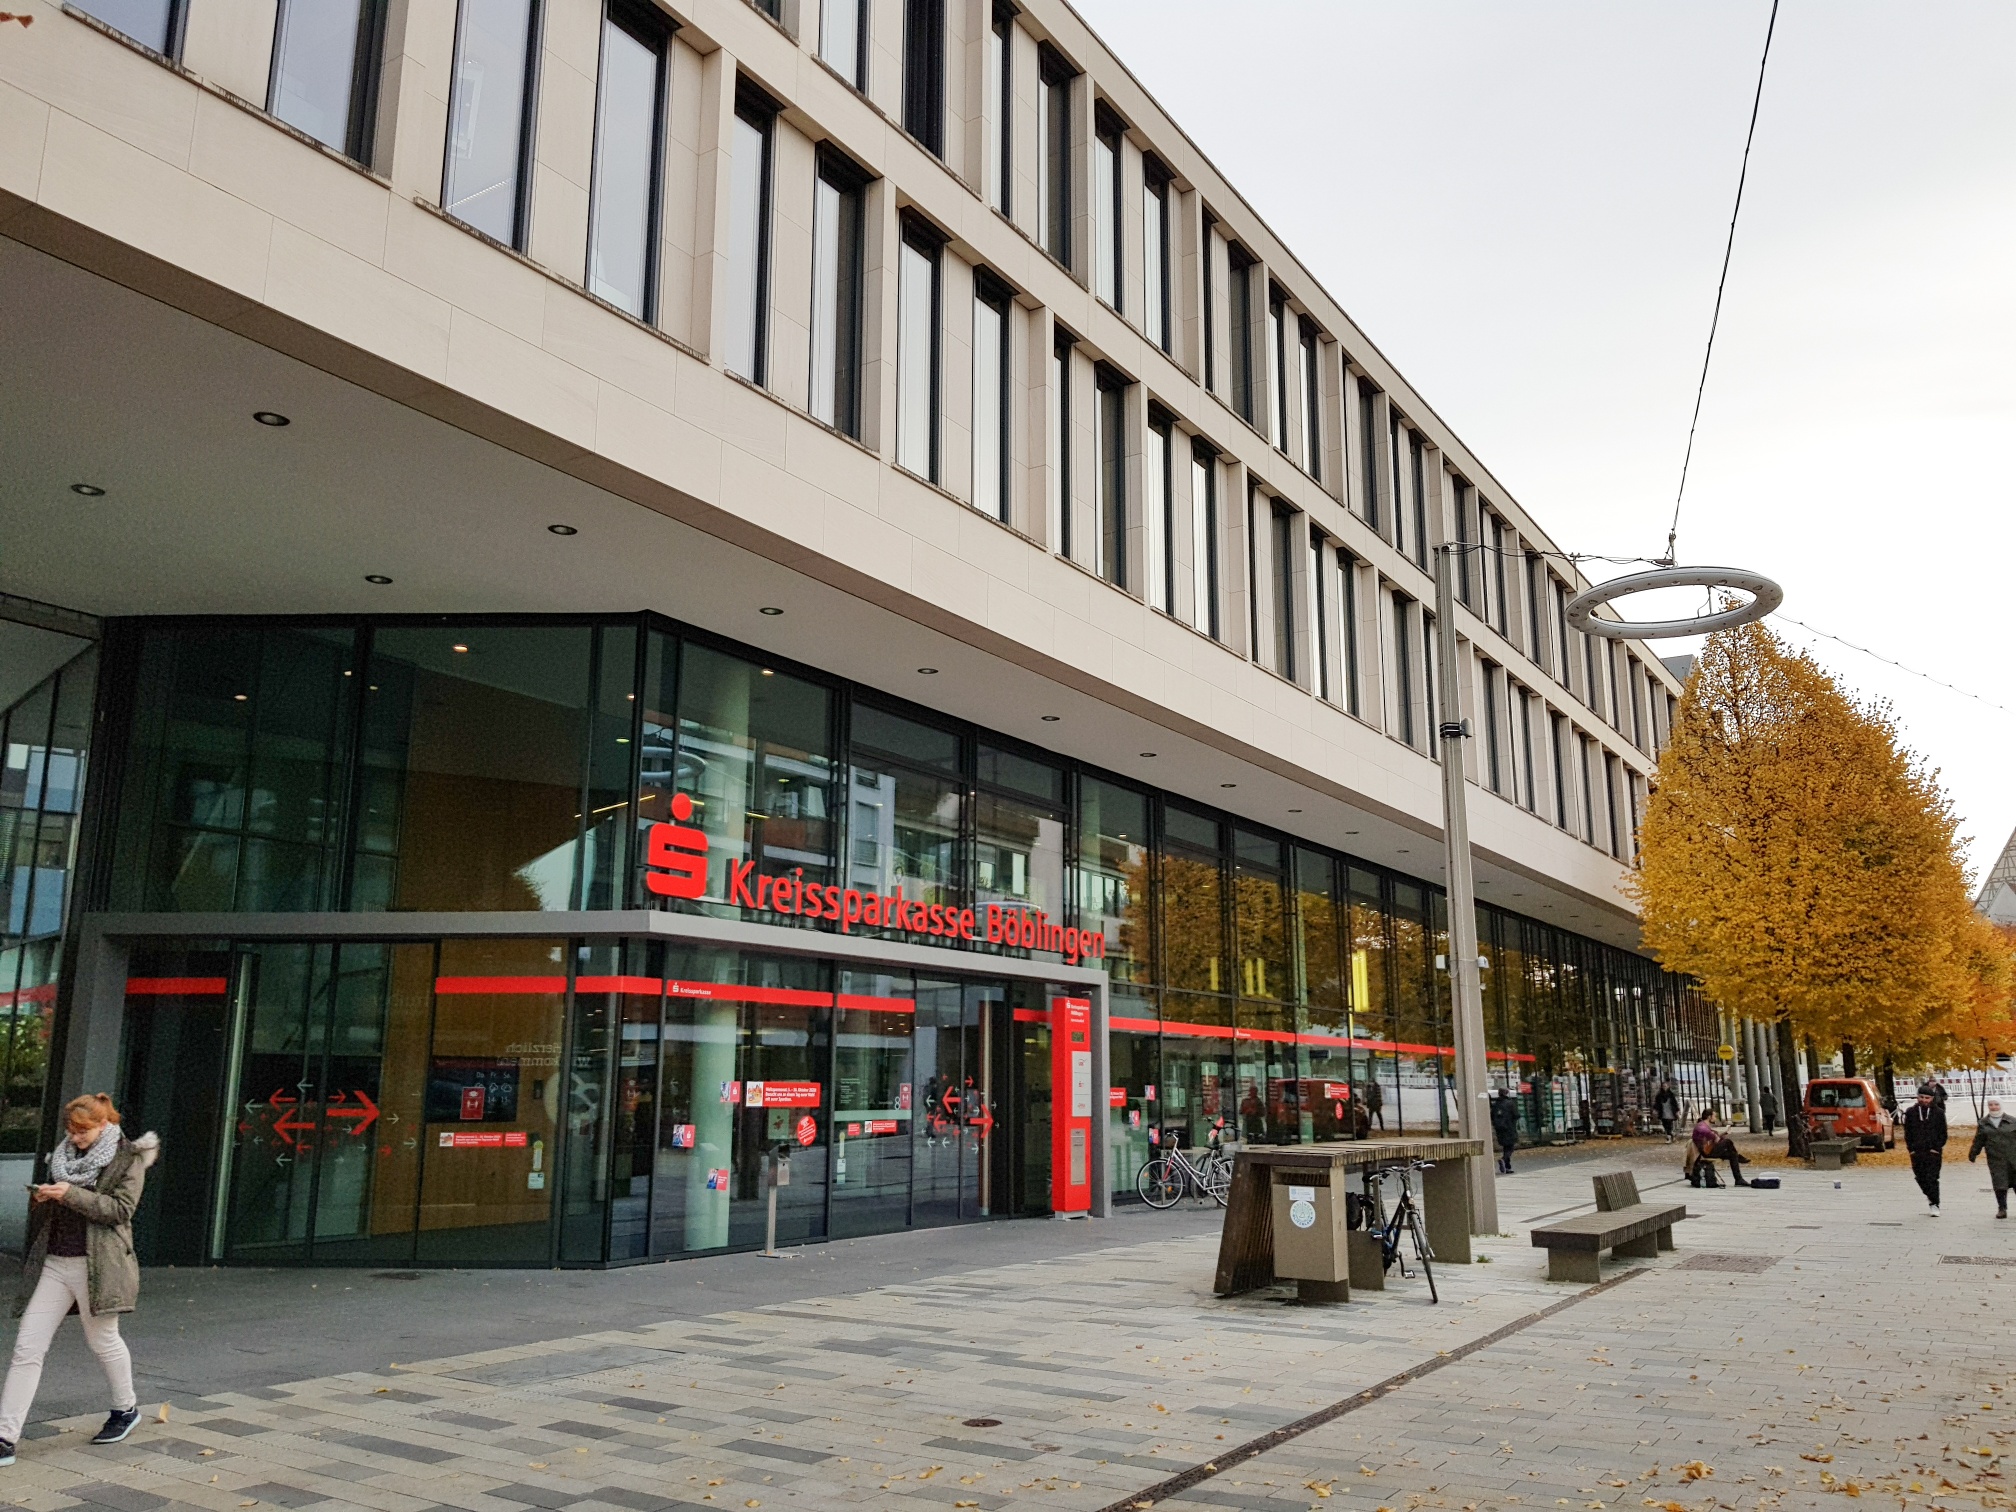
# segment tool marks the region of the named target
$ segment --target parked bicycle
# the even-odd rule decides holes
[[[1403,1235],[1410,1238],[1414,1256],[1430,1291],[1431,1303],[1440,1302],[1432,1272],[1432,1253],[1425,1231],[1423,1218],[1412,1189],[1412,1173],[1432,1169],[1433,1163],[1419,1160],[1380,1169],[1368,1169],[1365,1174],[1365,1222],[1368,1234],[1379,1243],[1383,1269],[1390,1271],[1398,1261],[1403,1278],[1413,1275],[1400,1251]],[[1399,1194],[1389,1216],[1385,1203],[1385,1185],[1389,1180],[1397,1185]]]
[[[1232,1174],[1232,1157],[1224,1142],[1225,1121],[1221,1118],[1211,1127],[1207,1147],[1201,1152],[1180,1149],[1176,1131],[1169,1131],[1167,1152],[1148,1161],[1137,1174],[1137,1192],[1148,1206],[1164,1211],[1191,1194],[1214,1201],[1221,1207],[1226,1206]]]

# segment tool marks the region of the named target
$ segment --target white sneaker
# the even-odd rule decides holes
[[[1932,1204],[1929,1209],[1929,1216],[1937,1217],[1941,1215],[1940,1207],[1936,1204]]]

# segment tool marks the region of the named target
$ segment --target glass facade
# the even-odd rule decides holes
[[[102,891],[119,911],[350,911],[360,918],[402,912],[652,908],[910,941],[924,932],[984,978],[989,954],[1104,965],[1111,989],[1113,1184],[1123,1194],[1158,1145],[1199,1143],[1221,1118],[1249,1139],[1292,1142],[1445,1131],[1452,1115],[1446,907],[1430,885],[650,616],[595,620],[118,621],[107,643],[108,683],[133,691],[114,724],[121,774]],[[785,1126],[719,1100],[733,1081],[817,1082],[824,1100],[780,1208],[780,1233],[799,1237],[1042,1207],[1048,1178],[1047,1098],[1001,1092],[1043,1059],[1001,1025],[1018,987],[998,981],[871,978],[837,964],[558,941],[230,948],[224,966],[135,971],[218,983],[212,1027],[128,1040],[128,1077],[209,1043],[241,1107],[301,1080],[328,1086],[324,1123],[357,1091],[423,1134],[426,1156],[386,1155],[366,1197],[333,1153],[272,1175],[237,1157],[199,1209],[217,1213],[216,1254],[372,1255],[382,1211],[413,1214],[385,1243],[419,1258],[558,1243],[562,1260],[624,1259],[756,1242],[761,1154]],[[1484,905],[1478,909],[1492,1082],[1517,1092],[1529,1139],[1632,1131],[1664,1075],[1707,1097],[1715,1019],[1690,986],[1643,957]],[[457,1185],[455,1146],[429,1144],[462,1096],[503,1099],[513,1081],[510,1189]],[[1017,1153],[979,1158],[956,1134],[969,1083],[1009,1109]],[[695,836],[692,887],[667,895],[656,827]]]

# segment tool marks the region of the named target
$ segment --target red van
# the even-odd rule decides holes
[[[1877,1150],[1896,1147],[1895,1122],[1882,1105],[1874,1084],[1865,1078],[1829,1078],[1808,1082],[1805,1094],[1805,1111],[1809,1126],[1816,1137],[1858,1138],[1863,1148]]]

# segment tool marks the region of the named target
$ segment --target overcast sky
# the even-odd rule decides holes
[[[1497,0],[1074,0],[1092,25],[1442,416],[1567,550],[1650,556],[1664,547],[1771,0]],[[2015,710],[2016,703],[2016,15],[2010,2],[1783,0],[1678,543],[1681,563],[1753,566],[1784,583],[1787,614]],[[2016,826],[2016,715],[1937,687],[1784,622],[1773,623],[1858,693],[1892,701],[1909,744],[1942,772],[1979,874]],[[1660,603],[1627,600],[1627,617],[1650,617]]]

